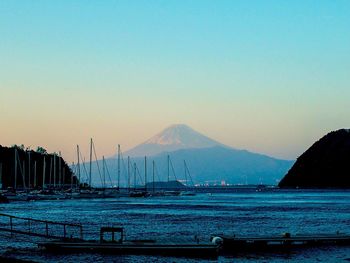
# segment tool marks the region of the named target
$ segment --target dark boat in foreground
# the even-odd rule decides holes
[[[53,241],[38,243],[39,247],[43,247],[48,251],[56,253],[93,253],[116,254],[152,255],[200,258],[217,258],[220,246],[220,243],[207,243],[191,242],[193,243],[185,242],[158,242],[155,240],[124,240],[123,232],[123,228],[107,227],[103,227],[100,231],[100,241],[70,240],[72,239],[57,241]],[[108,241],[104,240],[104,233],[111,233],[112,239]],[[116,241],[115,237],[115,233],[120,234],[120,238]]]

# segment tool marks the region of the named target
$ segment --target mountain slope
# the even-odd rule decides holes
[[[168,127],[158,134],[151,138],[145,142],[127,151],[125,154],[126,155],[134,157],[141,156],[150,156],[158,154],[164,152],[170,152],[175,151],[180,149],[201,148],[207,148],[215,146],[222,145],[218,142],[209,138],[206,136],[194,130],[188,126],[183,124],[176,124]]]
[[[281,181],[279,185],[281,187],[317,188],[350,188],[350,130],[342,129],[328,134],[315,143],[304,153],[298,158],[296,162]]]

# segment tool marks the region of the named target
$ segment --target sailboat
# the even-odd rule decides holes
[[[191,180],[193,186],[193,182],[190,174],[185,160],[184,159],[184,163],[185,179],[186,187],[188,187],[187,182],[188,182],[187,178],[187,174],[188,174]],[[186,191],[181,191],[180,195],[183,196],[192,196],[196,195],[195,191],[191,191],[185,190]]]

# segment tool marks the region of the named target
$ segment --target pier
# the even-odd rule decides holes
[[[0,214],[0,231],[7,232],[11,234],[11,236],[15,234],[19,234],[44,238],[51,239],[74,239],[83,240],[83,228],[81,224],[75,224],[69,223],[57,222],[46,220],[41,220],[4,214]]]
[[[226,253],[257,252],[284,251],[296,248],[303,248],[312,247],[340,245],[350,245],[350,235],[338,233],[332,234],[299,235],[294,235],[293,237],[290,233],[286,233],[280,236],[252,236],[242,237],[219,235],[214,236],[222,238],[223,242],[223,251]]]

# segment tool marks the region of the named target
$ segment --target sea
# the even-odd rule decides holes
[[[230,192],[214,192],[198,193],[194,196],[179,196],[136,198],[122,198],[79,200],[67,200],[16,202],[5,204],[0,204],[0,213],[30,218],[72,223],[79,223],[83,225],[84,237],[90,239],[98,239],[100,226],[121,226],[125,228],[126,239],[153,239],[162,240],[182,238],[191,241],[196,237],[203,241],[209,241],[211,235],[220,234],[240,236],[253,235],[257,236],[270,235],[278,236],[288,232],[292,235],[301,234],[330,234],[341,233],[350,234],[350,191],[330,190],[311,190],[251,189],[249,190],[237,190]],[[36,246],[40,239],[16,234],[12,237],[7,233],[0,232],[0,255],[38,262],[149,262],[350,262],[350,246],[326,246],[294,250],[282,253],[256,253],[219,256],[217,260],[194,259],[177,257],[85,254],[74,254],[64,255],[50,254]]]

